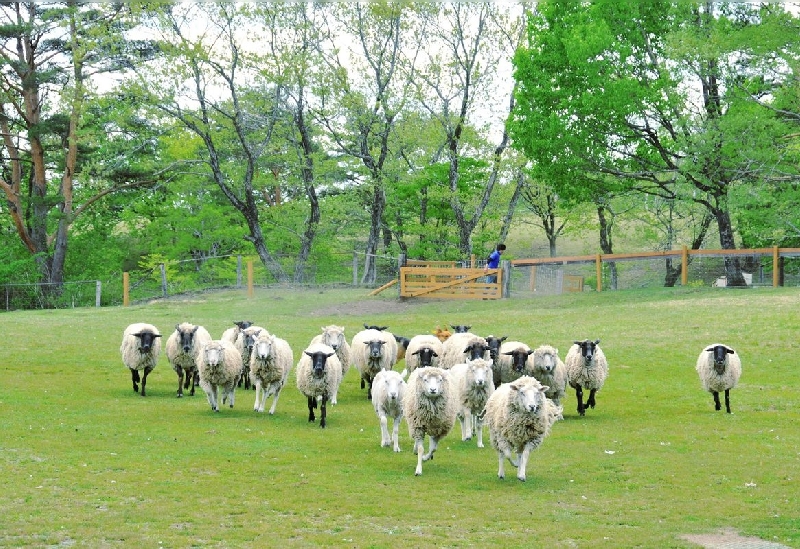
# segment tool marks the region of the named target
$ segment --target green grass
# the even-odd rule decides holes
[[[690,288],[577,294],[529,299],[470,302],[399,302],[390,294],[367,298],[365,290],[258,290],[253,300],[238,292],[210,294],[131,307],[0,313],[0,359],[4,365],[0,386],[0,466],[4,487],[0,507],[0,547],[164,547],[486,547],[693,547],[680,536],[731,527],[744,534],[800,548],[800,396],[798,289],[731,290]],[[273,417],[252,412],[253,392],[237,391],[236,407],[214,415],[201,391],[193,397],[175,398],[177,379],[163,356],[147,383],[147,398],[136,395],[118,353],[123,327],[134,321],[152,322],[167,334],[184,319],[205,325],[216,338],[235,320],[250,319],[289,341],[297,358],[307,342],[327,323],[345,325],[350,338],[364,323],[388,325],[394,333],[411,337],[447,323],[469,323],[477,333],[557,346],[563,356],[574,338],[601,338],[611,372],[595,408],[579,419],[572,392],[565,401],[565,417],[531,459],[526,484],[515,480],[516,469],[507,465],[507,480],[498,480],[495,450],[476,448],[475,442],[461,442],[458,424],[418,478],[405,423],[401,428],[401,454],[380,447],[379,424],[353,370],[345,377],[337,405],[329,408],[327,429],[307,423],[306,401],[295,388],[293,373]],[[744,374],[732,397],[733,415],[714,411],[711,395],[702,391],[693,366],[702,346],[719,340],[735,347],[742,356]]]

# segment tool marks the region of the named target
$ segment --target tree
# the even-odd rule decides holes
[[[17,236],[37,262],[42,282],[51,283],[57,292],[63,283],[70,228],[79,215],[100,198],[118,189],[141,185],[139,181],[103,182],[102,189],[85,195],[82,203],[76,198],[89,185],[82,179],[80,147],[87,136],[82,127],[87,102],[94,94],[91,80],[101,74],[116,72],[132,66],[134,61],[150,54],[151,50],[145,42],[125,42],[120,36],[134,24],[128,9],[122,5],[84,5],[75,1],[46,4],[14,2],[0,5],[0,17],[4,20],[0,32],[0,96],[0,130],[3,134],[0,183],[8,204],[4,211],[11,217]]]
[[[740,39],[788,20],[782,6],[718,3],[648,2],[597,0],[587,3],[578,1],[542,2],[529,27],[528,44],[515,56],[516,76],[519,89],[512,131],[516,145],[535,163],[537,176],[556,182],[559,196],[569,197],[584,194],[583,184],[599,180],[604,173],[631,190],[673,199],[694,201],[704,206],[716,221],[722,249],[736,248],[729,197],[735,186],[759,180],[784,161],[771,146],[782,132],[768,109],[753,110],[752,98],[736,84],[743,78],[776,70],[782,61],[754,42]],[[729,286],[745,284],[738,260],[732,256],[725,261]],[[791,46],[798,40],[795,36],[782,32],[783,43]],[[677,195],[675,189],[690,189],[689,193]]]

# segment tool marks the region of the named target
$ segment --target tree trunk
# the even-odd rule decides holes
[[[604,254],[613,254],[612,232],[613,228],[613,212],[600,203],[597,208],[600,227],[600,247]],[[617,290],[618,275],[615,261],[608,262],[610,281],[610,290]],[[608,219],[606,216],[606,211],[611,215]]]
[[[503,223],[501,228],[499,242],[504,242],[507,238],[516,208],[518,202],[525,184],[525,176],[522,170],[520,168],[517,173],[517,183],[513,194],[509,203],[506,215],[503,220]]]
[[[319,202],[314,185],[313,147],[308,127],[305,121],[305,105],[302,86],[301,86],[295,119],[296,126],[301,137],[299,153],[301,165],[301,175],[309,202],[309,217],[307,218],[305,230],[301,239],[301,245],[295,264],[294,281],[298,283],[304,281],[305,277],[304,270],[314,242],[321,216]]]
[[[373,197],[371,211],[371,221],[370,230],[367,243],[365,249],[365,263],[364,272],[361,281],[362,284],[374,284],[377,279],[376,257],[380,238],[382,223],[382,219],[385,206],[385,196],[382,185],[380,181],[374,181],[373,186]]]
[[[729,212],[726,208],[715,208],[712,212],[716,220],[720,237],[720,244],[722,249],[736,249],[734,235]],[[741,267],[738,257],[734,256],[729,256],[725,258],[725,266],[727,281],[727,286],[740,287],[747,286],[742,274]]]

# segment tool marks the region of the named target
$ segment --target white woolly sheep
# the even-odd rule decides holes
[[[567,383],[567,374],[565,365],[558,355],[558,351],[555,347],[548,345],[541,345],[534,350],[532,357],[532,371],[527,375],[531,375],[538,380],[541,384],[549,387],[546,393],[547,398],[551,399],[557,405],[561,405],[561,400],[565,395]]]
[[[405,368],[401,376],[405,377],[419,367],[438,366],[439,359],[443,354],[443,346],[440,340],[436,336],[424,334],[411,337],[406,351],[405,364]]]
[[[456,364],[464,363],[468,360],[473,360],[477,358],[488,358],[489,346],[484,338],[469,332],[464,333],[458,332],[451,335],[443,344],[443,355],[440,357],[439,366],[444,369],[448,369]]]
[[[399,439],[399,428],[403,415],[403,402],[406,390],[406,383],[399,373],[389,370],[382,370],[376,374],[373,380],[373,393],[372,404],[376,414],[379,418],[381,430],[381,447],[393,446],[394,452],[400,452]],[[388,428],[388,417],[393,419],[393,427],[391,437]]]
[[[333,347],[342,366],[342,375],[343,377],[348,373],[351,362],[351,350],[345,336],[345,327],[333,325],[329,325],[321,328],[323,332],[311,339],[311,344],[320,343]],[[330,400],[331,404],[337,404],[337,394],[332,394]]]
[[[274,414],[280,394],[286,382],[294,361],[293,352],[288,342],[264,330],[259,333],[251,353],[251,360],[249,366],[249,374],[256,393],[254,405],[254,410],[258,412],[264,412],[266,401],[270,395],[274,395],[273,401],[268,414]]]
[[[240,353],[242,358],[243,369],[237,385],[241,388],[243,385],[246,390],[251,388],[251,380],[249,374],[249,366],[253,347],[257,338],[262,331],[266,333],[266,329],[260,326],[250,325],[242,330],[240,335],[235,342],[235,346]]]
[[[504,341],[499,349],[497,359],[493,364],[493,375],[496,388],[503,383],[508,383],[524,375],[530,375],[533,369],[533,360],[531,357],[534,351],[525,343],[518,341]]]
[[[215,340],[208,343],[203,347],[198,355],[197,364],[201,387],[205,392],[209,403],[213,411],[219,412],[220,398],[222,404],[228,403],[230,407],[234,408],[235,396],[235,389],[243,368],[241,354],[229,341]]]
[[[320,428],[326,427],[327,403],[331,396],[337,393],[342,380],[342,368],[333,348],[324,344],[317,343],[309,345],[304,351],[296,367],[296,381],[297,387],[307,398],[309,414],[308,421],[313,423],[316,419],[314,413],[319,401],[321,413]]]
[[[575,341],[569,350],[564,360],[569,384],[575,390],[578,404],[577,409],[580,416],[584,416],[587,408],[596,406],[595,395],[603,386],[608,374],[608,365],[607,360],[602,350],[599,346],[600,340],[592,341],[588,339],[581,341]],[[583,402],[583,389],[589,389],[590,393],[586,403]]]
[[[549,389],[530,376],[522,376],[516,380],[499,386],[487,401],[484,420],[489,429],[490,441],[498,453],[498,478],[505,478],[505,458],[517,468],[517,478],[522,481],[526,481],[526,469],[531,451],[537,449],[549,433],[551,426],[562,414],[562,409],[546,398],[545,393]]]
[[[211,334],[202,326],[184,322],[177,325],[175,330],[168,338],[166,345],[166,351],[167,357],[178,377],[177,397],[183,397],[183,389],[189,389],[191,384],[190,396],[194,395],[198,377],[197,357],[202,348],[212,340]]]
[[[403,412],[408,426],[410,438],[414,441],[413,450],[417,455],[417,466],[415,472],[417,476],[422,475],[422,462],[432,459],[440,440],[450,432],[456,419],[457,403],[452,387],[449,372],[437,367],[422,367],[414,370],[409,377],[403,405]],[[424,454],[424,438],[429,435],[429,450]]]
[[[736,386],[740,377],[742,369],[740,355],[732,348],[719,342],[705,347],[698,357],[696,364],[696,370],[700,378],[701,384],[703,389],[712,393],[716,411],[721,409],[719,394],[724,390],[726,411],[731,414],[729,395],[730,390]]]
[[[477,437],[477,447],[483,448],[483,411],[487,401],[495,389],[492,370],[492,361],[485,359],[475,359],[463,364],[454,365],[449,371],[451,375],[451,382],[454,388],[458,406],[457,416],[461,427],[462,441],[470,441],[474,433]]]
[[[140,380],[139,370],[143,371],[141,378],[141,396],[146,396],[146,380],[148,375],[155,367],[161,351],[161,334],[155,326],[145,323],[135,323],[130,325],[124,330],[120,350],[124,365],[131,371],[132,383],[134,392],[139,392],[138,384]]]
[[[361,381],[361,388],[368,384],[367,398],[372,399],[372,384],[374,376],[381,370],[392,370],[396,355],[396,342],[392,333],[371,329],[359,331],[353,338],[351,348],[351,360],[360,373]]]

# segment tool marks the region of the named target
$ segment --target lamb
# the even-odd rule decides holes
[[[246,390],[251,388],[251,380],[249,375],[249,368],[253,347],[257,338],[262,331],[266,331],[265,328],[254,325],[250,325],[243,330],[235,342],[235,346],[240,353],[242,358],[243,369],[238,382],[238,388],[243,386]]]
[[[736,386],[741,375],[742,368],[740,355],[732,348],[719,342],[705,347],[698,357],[696,364],[696,370],[700,378],[701,384],[703,389],[712,393],[716,411],[721,409],[719,393],[724,390],[726,413],[731,413],[729,394],[730,390]]]
[[[198,355],[197,362],[201,388],[205,391],[208,401],[213,411],[219,412],[220,398],[222,404],[228,403],[230,407],[234,408],[235,396],[235,389],[243,369],[241,354],[231,342],[220,340],[215,340],[205,344]]]
[[[338,358],[342,366],[342,376],[344,377],[349,370],[351,362],[351,350],[344,334],[346,328],[342,326],[330,325],[321,328],[323,333],[312,338],[311,343],[321,343],[329,346],[335,350]],[[331,404],[337,404],[337,394],[332,394],[330,399]]]
[[[459,332],[452,335],[443,345],[443,354],[440,358],[439,367],[448,369],[454,365],[478,358],[487,358],[486,354],[489,350],[489,346],[484,338],[470,332],[462,333]]]
[[[406,351],[405,368],[401,375],[405,378],[409,374],[419,367],[438,366],[439,359],[443,354],[443,345],[439,339],[432,335],[422,334],[411,337]]]
[[[533,365],[531,375],[538,380],[541,384],[550,387],[546,392],[547,398],[551,399],[556,405],[560,405],[566,391],[567,379],[566,367],[560,358],[557,349],[549,345],[541,345],[534,350],[532,363]]]
[[[602,387],[608,375],[608,365],[605,355],[599,346],[600,340],[591,341],[587,339],[582,341],[575,341],[569,350],[564,360],[569,384],[575,390],[578,403],[577,410],[580,416],[584,416],[587,408],[596,406],[595,395]],[[590,393],[586,403],[583,402],[583,389],[589,389]]]
[[[503,383],[509,383],[522,376],[531,373],[533,369],[533,360],[531,357],[534,351],[525,343],[518,341],[504,341],[501,346],[498,353],[498,357],[494,364],[493,375],[496,388]]]
[[[312,343],[304,350],[296,368],[296,384],[301,393],[307,397],[307,401],[309,413],[308,422],[315,422],[315,410],[320,403],[321,416],[320,427],[325,429],[327,413],[327,403],[331,396],[337,393],[342,380],[342,368],[338,358],[332,347],[321,343]]]
[[[534,377],[523,376],[511,382],[503,384],[497,388],[488,400],[484,411],[485,415],[484,419],[489,430],[491,444],[498,451],[498,478],[505,479],[505,458],[518,468],[516,477],[521,481],[526,481],[526,469],[531,451],[537,449],[549,434],[552,425],[562,414],[562,409],[544,396],[549,387],[542,386]],[[511,452],[517,453],[516,459]]]
[[[351,358],[353,363],[360,372],[362,389],[368,383],[367,399],[372,399],[372,385],[374,376],[381,370],[392,370],[396,355],[396,342],[392,333],[371,329],[359,331],[353,338],[351,348]]]
[[[417,466],[414,474],[418,476],[422,474],[422,462],[432,459],[439,441],[451,431],[456,418],[457,402],[451,386],[450,372],[437,367],[424,367],[415,369],[410,375],[407,384],[407,389],[403,404],[403,411],[408,427],[410,437],[414,440],[413,450],[417,455]],[[429,451],[424,454],[424,440],[426,433],[429,437]]]
[[[130,325],[124,330],[120,349],[123,363],[131,372],[133,391],[139,393],[138,384],[140,380],[139,370],[143,371],[141,379],[141,396],[146,396],[146,380],[148,375],[156,366],[161,350],[161,334],[155,326],[145,323],[135,323]]]
[[[211,334],[202,326],[184,322],[177,325],[175,330],[169,337],[166,344],[166,351],[167,357],[178,377],[177,398],[183,397],[183,389],[189,389],[191,384],[190,396],[194,396],[195,390],[198,378],[197,356],[203,347],[212,340]]]
[[[403,415],[403,402],[406,390],[406,383],[399,373],[389,370],[383,370],[378,372],[373,380],[373,397],[372,402],[375,412],[379,419],[381,428],[381,447],[393,446],[394,452],[400,452],[398,432]],[[388,430],[388,417],[393,419],[393,427],[391,437]]]
[[[294,361],[293,352],[288,342],[264,330],[259,333],[253,346],[249,367],[249,374],[256,393],[254,405],[254,411],[263,413],[267,399],[270,395],[274,395],[273,401],[268,413],[273,416],[282,389],[286,382]]]
[[[451,367],[450,372],[458,407],[457,416],[461,426],[462,441],[471,440],[474,432],[477,436],[477,447],[483,448],[483,410],[489,397],[493,394],[495,387],[493,382],[492,361],[485,359],[476,359]]]

